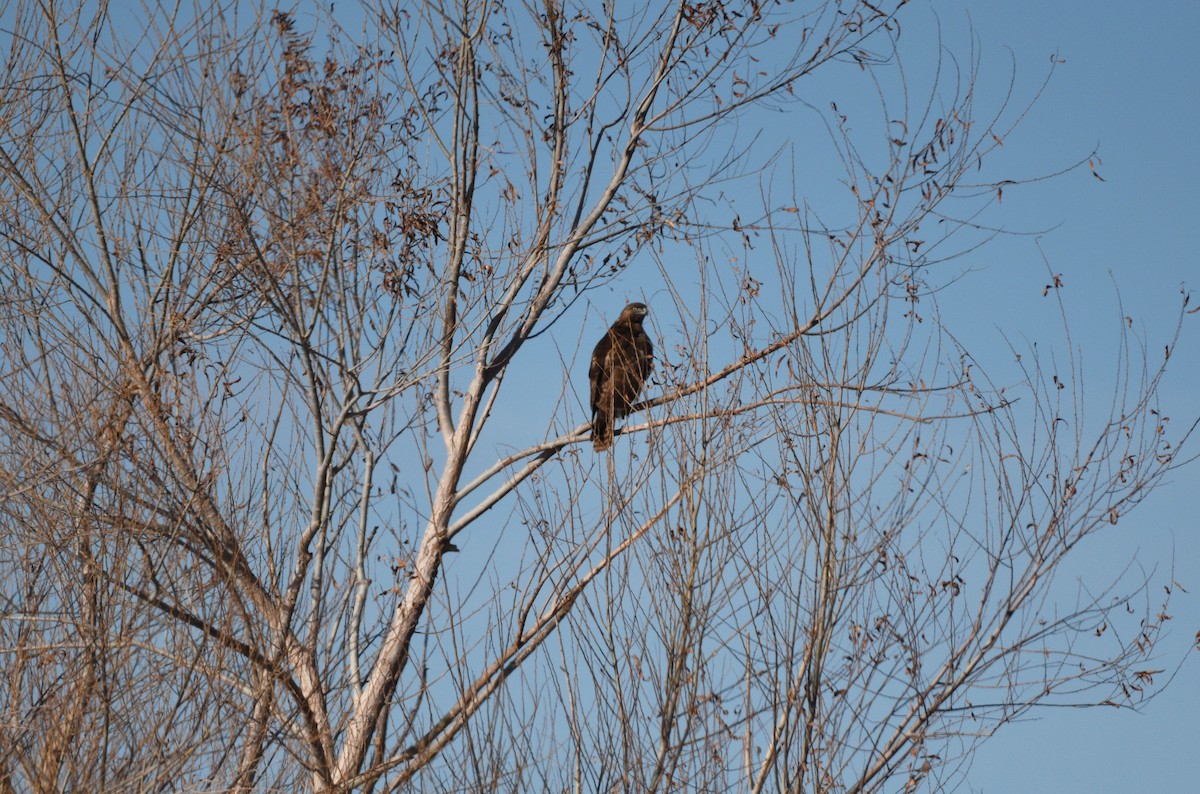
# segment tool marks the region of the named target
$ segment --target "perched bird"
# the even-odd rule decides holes
[[[593,350],[589,372],[593,443],[596,451],[607,450],[612,444],[615,420],[628,415],[643,386],[653,369],[653,345],[642,324],[649,311],[644,303],[637,302],[627,305]]]

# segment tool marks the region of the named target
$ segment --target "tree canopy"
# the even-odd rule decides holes
[[[114,9],[19,3],[3,11],[6,71],[0,90],[0,648],[5,656],[0,790],[674,790],[819,791],[940,790],[962,775],[978,742],[1032,708],[1052,704],[1137,706],[1153,679],[1150,659],[1166,613],[1140,579],[1062,586],[1088,537],[1119,524],[1183,458],[1193,419],[1171,423],[1156,394],[1178,336],[1147,343],[1127,328],[1111,361],[1114,390],[1101,401],[1086,390],[1066,309],[1059,345],[1013,345],[1006,361],[982,360],[956,334],[942,304],[970,274],[954,262],[998,234],[989,219],[1013,184],[1002,147],[1036,105],[1037,94],[977,97],[976,64],[939,49],[917,79],[905,69],[906,2],[513,3],[468,0],[322,9],[138,7],[142,25],[118,24]],[[590,347],[627,301],[646,302],[656,344],[655,371],[610,455],[590,448],[587,370]],[[1063,281],[1051,271],[1042,300],[1057,301]]]

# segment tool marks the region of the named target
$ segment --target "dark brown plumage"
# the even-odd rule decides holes
[[[592,433],[594,446],[597,451],[607,450],[612,444],[615,420],[628,415],[631,407],[653,369],[653,345],[642,324],[649,310],[643,303],[630,303],[594,348],[589,371],[590,393],[593,427]]]

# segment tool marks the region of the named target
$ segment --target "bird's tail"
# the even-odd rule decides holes
[[[613,429],[612,424],[605,412],[601,411],[595,414],[593,418],[592,433],[593,443],[595,451],[600,452],[607,450],[611,446],[613,439]]]

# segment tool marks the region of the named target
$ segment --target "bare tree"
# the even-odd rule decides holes
[[[597,4],[380,4],[361,19],[276,11],[151,9],[136,34],[114,24],[104,3],[89,16],[48,1],[5,8],[7,66],[0,96],[1,440],[3,790],[513,790],[874,790],[944,787],[969,764],[971,748],[1009,720],[1043,703],[1137,705],[1163,617],[1139,582],[1090,581],[1085,595],[1061,587],[1082,540],[1117,523],[1182,459],[1154,396],[1165,368],[1128,334],[1104,416],[1084,415],[1084,384],[1075,366],[1014,348],[1021,377],[998,383],[942,321],[938,306],[955,254],[983,240],[973,222],[1011,182],[985,176],[1027,107],[978,112],[974,73],[949,68],[919,104],[896,66],[904,2]],[[623,304],[620,292],[649,302],[660,354],[647,397],[604,456],[590,446],[584,374],[591,345]],[[818,213],[763,118],[821,119],[846,200]],[[816,74],[853,70],[880,105],[851,125],[845,105],[820,112],[802,97]],[[741,188],[761,173],[757,204]]]

